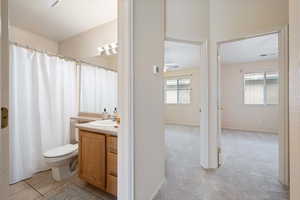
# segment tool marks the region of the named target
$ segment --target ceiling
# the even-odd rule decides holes
[[[242,63],[260,61],[276,59],[278,56],[278,34],[268,34],[270,35],[261,36],[253,38],[236,41],[222,44],[220,48],[220,52],[222,63],[227,64]]]
[[[173,70],[185,68],[198,67],[200,66],[200,46],[198,45],[191,44],[178,42],[170,41],[166,41],[165,44],[165,65],[168,71],[169,70]]]
[[[55,41],[61,41],[67,38],[88,30],[92,28],[110,21],[117,18],[117,0],[63,0],[55,7],[51,7],[51,4],[56,0],[9,0],[9,9],[10,23],[13,25],[44,36]]]

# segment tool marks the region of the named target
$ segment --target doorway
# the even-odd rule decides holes
[[[288,199],[288,191],[286,185],[288,185],[288,131],[287,126],[288,120],[286,117],[288,112],[287,101],[288,92],[287,83],[287,75],[288,67],[287,62],[285,30],[272,33],[219,43],[218,48],[219,95],[218,102],[218,128],[219,132],[221,156],[219,162],[221,170],[228,168],[232,168],[236,172],[241,174],[232,179],[239,182],[239,177],[243,177],[243,169],[248,172],[244,174],[256,174],[247,178],[249,186],[257,184],[261,186],[269,184],[269,188],[277,188],[280,199]],[[268,195],[268,190],[261,189],[256,194],[258,199],[263,198],[263,195]]]
[[[117,149],[117,138],[90,132],[89,136],[82,138],[82,129],[78,126],[94,121],[98,121],[105,118],[110,114],[115,113],[117,118],[118,86],[118,37],[117,28],[118,22],[117,1],[104,1],[74,2],[50,0],[46,1],[36,1],[32,0],[30,4],[14,0],[9,2],[8,13],[10,23],[4,30],[9,29],[9,36],[10,62],[6,70],[6,77],[10,78],[7,86],[10,96],[9,115],[10,138],[6,140],[10,147],[9,168],[10,199],[33,199],[40,198],[47,199],[58,198],[103,199],[101,198],[116,199],[118,182],[117,163],[118,152],[116,150],[106,151],[107,141],[110,140],[114,149]],[[93,153],[97,154],[97,159],[93,158],[92,163],[86,159]],[[87,148],[93,144],[101,146],[101,150],[94,145],[96,151]],[[84,156],[83,139],[90,141],[84,145],[87,151]],[[71,8],[74,15],[68,13]],[[111,168],[107,165],[111,162]],[[108,168],[113,170],[109,173]]]
[[[264,120],[258,118],[266,115],[256,110],[252,111],[258,116],[248,118],[248,122],[251,120],[263,121],[260,126],[249,124],[260,129],[247,129],[244,131],[238,130],[244,128],[236,128],[237,130],[226,129],[222,137],[222,152],[224,156],[220,163],[220,168],[216,170],[205,170],[200,167],[199,163],[195,162],[195,153],[192,149],[201,144],[197,142],[199,138],[194,131],[194,141],[188,140],[185,134],[183,138],[182,133],[188,133],[187,129],[184,130],[177,127],[167,127],[166,131],[167,153],[167,160],[166,181],[156,198],[157,200],[182,198],[191,199],[250,199],[254,197],[257,199],[270,198],[270,199],[277,198],[284,200],[288,199],[288,191],[284,185],[280,183],[279,162],[280,164],[280,118],[279,114],[282,101],[280,95],[283,87],[280,83],[285,75],[284,70],[279,67],[283,62],[281,55],[283,53],[281,40],[282,36],[278,33],[273,33],[260,36],[253,37],[255,41],[250,41],[251,47],[247,43],[237,44],[233,43],[233,47],[241,46],[246,49],[240,49],[231,54],[234,59],[249,59],[250,64],[245,63],[245,61],[238,60],[238,64],[242,63],[244,69],[235,68],[238,77],[230,77],[236,74],[228,70],[229,79],[228,77],[229,85],[221,84],[219,85],[225,85],[229,92],[238,92],[242,94],[230,93],[229,96],[234,99],[229,101],[230,103],[241,100],[244,101],[247,97],[247,102],[252,99],[253,80],[260,79],[260,89],[254,89],[254,91],[260,91],[262,93],[252,101],[262,101],[261,105],[249,105],[249,109],[263,109],[272,114]],[[242,114],[242,116],[236,116],[241,109],[234,105],[233,115],[239,120],[250,114]],[[223,106],[220,102],[220,110],[225,113],[227,106]],[[180,142],[184,145],[184,152],[178,142],[178,137]],[[249,49],[253,52],[254,56],[247,53]],[[221,61],[222,59],[222,46],[220,46]],[[233,64],[230,56],[227,62]],[[176,153],[183,156],[183,158],[176,157]],[[229,42],[240,42],[244,40],[237,40]],[[174,63],[170,67],[177,68]],[[237,105],[244,106],[240,101]],[[222,77],[222,68],[220,71],[220,77]],[[239,84],[241,88],[235,89]],[[278,120],[277,124],[272,122]],[[238,53],[243,53],[243,55],[238,55]],[[247,90],[245,95],[243,90]],[[253,64],[254,60],[258,63]],[[244,124],[240,122],[238,124]]]
[[[207,158],[204,153],[202,154],[205,141],[201,139],[207,134],[206,118],[205,114],[207,110],[207,102],[204,97],[207,90],[207,80],[205,74],[207,73],[206,56],[206,42],[197,42],[167,38],[165,42],[165,63],[163,76],[164,78],[164,112],[165,133],[166,157],[166,179],[164,184],[155,199],[174,198],[181,198],[192,199],[199,196],[193,192],[189,191],[190,188],[185,186],[192,182],[200,181],[203,170],[202,168]],[[201,172],[196,176],[196,172]]]

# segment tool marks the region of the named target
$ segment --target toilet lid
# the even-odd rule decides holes
[[[49,158],[59,157],[64,156],[70,154],[74,152],[78,149],[78,144],[66,144],[68,145],[61,146],[50,150],[44,153],[44,157]]]

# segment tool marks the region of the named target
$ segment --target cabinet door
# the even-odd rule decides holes
[[[106,188],[106,167],[105,136],[100,134],[93,133],[82,131],[80,131],[80,177],[91,184],[99,188],[104,189]]]

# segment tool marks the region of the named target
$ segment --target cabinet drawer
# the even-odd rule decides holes
[[[117,196],[117,178],[113,176],[107,175],[107,185],[106,192],[107,192],[115,196]]]
[[[111,153],[107,153],[107,175],[115,176],[116,177],[118,176],[117,171],[117,154]]]
[[[107,136],[107,152],[112,153],[113,153],[117,154],[118,148],[117,149],[118,143],[117,145],[118,141],[117,143],[117,137],[111,136]]]

